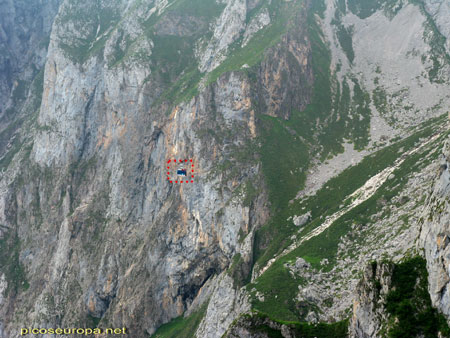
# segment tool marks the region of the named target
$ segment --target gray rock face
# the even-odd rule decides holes
[[[196,333],[196,337],[218,338],[222,337],[225,332],[233,321],[242,313],[244,313],[250,310],[250,306],[247,295],[244,289],[240,290],[235,290],[233,283],[233,279],[225,273],[219,277],[213,290],[211,300],[210,298],[206,314]]]
[[[247,11],[246,1],[240,0],[225,0],[226,6],[221,15],[216,22],[212,38],[208,42],[206,49],[201,51],[199,69],[203,72],[207,71],[208,72],[214,69],[225,59],[228,48],[233,42],[239,38],[244,29]]]
[[[424,249],[427,262],[427,269],[429,273],[429,290],[432,302],[438,309],[448,316],[450,315],[450,295],[449,284],[450,280],[449,259],[450,227],[449,229],[450,210],[448,202],[450,194],[450,175],[449,171],[450,157],[450,142],[447,140],[441,156],[440,166],[436,181],[431,195],[428,199],[428,204],[423,213],[422,217],[423,223],[420,238],[420,242]]]
[[[5,302],[4,295],[4,294],[6,290],[8,285],[4,274],[1,274],[0,277],[0,307]]]
[[[440,33],[446,37],[446,45],[447,53],[450,53],[450,24],[447,18],[449,17],[450,13],[450,2],[443,0],[424,0],[426,10],[432,17],[436,23],[439,29]]]
[[[311,212],[309,212],[307,213],[302,215],[296,216],[293,219],[293,221],[295,225],[300,227],[305,225],[309,220],[311,216]]]
[[[239,231],[249,229],[249,208],[244,206],[229,192],[221,192],[213,188],[220,180],[220,176],[207,177],[216,162],[221,162],[226,153],[214,155],[215,142],[205,143],[195,135],[197,131],[208,128],[220,129],[238,125],[242,134],[233,136],[233,142],[240,142],[240,137],[251,137],[249,105],[237,106],[230,92],[246,101],[245,80],[234,73],[220,79],[220,85],[209,88],[197,98],[186,104],[176,107],[169,116],[158,120],[148,121],[149,129],[144,128],[145,113],[141,104],[126,109],[122,105],[124,94],[120,95],[115,72],[105,74],[96,63],[88,64],[92,77],[84,75],[57,52],[48,59],[64,63],[61,70],[49,67],[46,81],[62,81],[60,86],[50,86],[56,90],[44,97],[41,124],[56,126],[57,130],[41,133],[36,140],[33,156],[43,166],[67,166],[72,162],[99,156],[103,169],[97,168],[99,175],[93,176],[93,186],[106,186],[105,209],[90,213],[100,212],[114,221],[106,221],[103,238],[114,236],[117,244],[101,244],[95,259],[85,255],[75,243],[83,238],[85,231],[73,222],[80,221],[83,227],[89,217],[89,209],[97,193],[94,189],[88,189],[72,216],[66,216],[69,230],[60,231],[59,242],[63,244],[63,238],[71,237],[56,256],[56,267],[64,271],[71,258],[64,252],[65,248],[73,248],[81,264],[72,268],[86,277],[80,281],[82,288],[91,285],[84,302],[90,314],[98,318],[105,316],[121,325],[127,321],[120,314],[124,307],[136,315],[142,312],[152,314],[141,319],[139,324],[127,323],[134,332],[140,332],[143,320],[148,333],[152,333],[160,324],[182,313],[194,299],[199,288],[214,274],[224,269],[236,251]],[[167,182],[165,164],[168,158],[194,158],[196,165],[195,183],[184,186],[171,185]],[[136,82],[137,92],[130,92],[130,102],[142,100],[137,93],[142,90],[144,74],[137,69],[126,69],[126,78]],[[96,278],[92,281],[83,265],[98,259],[100,263]],[[58,98],[60,91],[55,88],[64,88],[82,98],[77,102]],[[212,103],[217,107],[217,122],[213,123],[207,118],[208,108]],[[241,171],[251,178],[259,172],[248,166]],[[118,112],[109,123],[111,112],[116,104]],[[104,172],[110,172],[109,181],[104,181]],[[55,280],[65,279],[62,271]],[[102,97],[110,97],[112,102],[102,101]],[[96,83],[97,74],[105,77]],[[64,132],[70,123],[71,133]],[[150,238],[141,243],[140,238]],[[130,187],[136,190],[130,195]],[[76,112],[85,111],[81,116]]]
[[[37,112],[32,110],[39,108],[31,105],[27,98],[33,80],[42,77],[40,73],[44,66],[46,59],[48,43],[53,20],[57,12],[60,0],[43,1],[35,0],[25,1],[21,0],[17,1],[9,0],[0,2],[0,61],[0,158],[11,147],[17,131],[20,127],[25,117]]]
[[[266,7],[252,19],[249,23],[244,33],[242,45],[243,47],[248,44],[248,43],[255,33],[257,32],[266,26],[270,24],[270,16],[268,11]]]
[[[382,323],[386,320],[386,314],[384,308],[384,298],[390,288],[393,268],[392,264],[382,263],[373,263],[366,268],[363,276],[356,289],[356,293],[357,297],[354,301],[353,308],[353,315],[350,324],[350,337],[366,338],[379,337],[378,333],[381,328]]]
[[[33,74],[33,70],[40,70],[44,64],[46,55],[47,43],[54,17],[58,9],[60,0],[41,1],[37,0],[26,1],[20,0],[8,0],[0,2],[0,48],[2,52],[0,56],[0,117],[4,118],[5,111],[12,103],[9,99],[11,91],[16,90],[17,96],[24,86],[17,81],[29,81]]]
[[[184,16],[175,14],[164,16],[156,25],[155,30],[157,35],[182,36],[191,36],[196,34],[196,33],[204,31],[206,27],[206,22],[200,18],[193,16]]]

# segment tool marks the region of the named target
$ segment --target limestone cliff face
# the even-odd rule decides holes
[[[385,309],[385,297],[391,287],[391,281],[393,269],[392,264],[384,263],[378,264],[374,262],[366,267],[364,274],[356,289],[357,296],[353,305],[353,315],[350,324],[349,332],[351,337],[359,337],[364,338],[375,337],[379,337],[379,332],[383,323],[387,320],[387,315]]]
[[[23,272],[19,277],[5,270],[0,272],[2,293],[0,316],[2,337],[17,337],[21,326],[48,327],[69,327],[100,320],[99,326],[127,327],[135,338],[154,333],[160,325],[210,301],[205,320],[198,329],[209,337],[220,337],[236,315],[248,309],[245,293],[234,289],[233,280],[223,272],[237,253],[242,259],[243,271],[249,272],[252,262],[254,229],[269,217],[265,186],[260,181],[261,167],[252,147],[257,146],[257,107],[263,114],[267,109],[254,106],[255,92],[259,91],[271,100],[269,114],[275,114],[288,105],[300,108],[308,102],[307,82],[312,82],[309,66],[309,45],[306,36],[288,35],[265,56],[258,77],[263,78],[264,89],[257,88],[246,72],[229,71],[212,80],[199,71],[214,69],[232,40],[245,35],[248,43],[257,30],[267,24],[267,19],[246,31],[245,12],[248,7],[254,9],[258,2],[228,1],[224,6],[217,4],[217,18],[211,21],[209,17],[182,12],[169,2],[137,1],[102,2],[64,1],[54,22],[46,62],[39,116],[31,129],[32,141],[14,159],[2,181],[1,218],[4,247],[19,252],[15,262]],[[192,182],[171,183],[167,176],[167,162],[174,159],[192,159],[195,166]],[[205,77],[199,89],[187,99],[177,100],[170,83],[182,82],[188,70]],[[205,52],[197,57],[194,52],[210,31],[214,32]],[[288,49],[295,59],[276,64],[275,59]],[[291,74],[287,84],[281,76],[270,79],[273,69]],[[178,48],[167,54],[163,39],[172,39]],[[221,312],[224,291],[228,300],[229,316]],[[297,82],[295,90],[305,90],[305,96],[295,97],[289,84]],[[256,193],[250,193],[250,184],[256,186]]]
[[[447,38],[446,43],[446,48],[448,54],[450,51],[450,42],[448,38],[450,37],[450,26],[449,21],[445,19],[450,13],[450,4],[443,0],[426,0],[424,1],[426,8],[427,12],[428,12],[436,23],[439,28],[439,31]]]
[[[8,102],[11,91],[18,86],[18,80],[25,81],[29,80],[34,70],[39,69],[43,66],[46,56],[46,50],[53,20],[58,8],[60,0],[44,1],[18,1],[6,0],[0,4],[1,19],[0,30],[0,47],[2,51],[0,58],[0,110],[3,114],[11,102]]]
[[[436,310],[430,298],[427,267],[426,261],[422,256],[407,257],[401,262],[397,263],[389,262],[373,263],[369,266],[357,288],[358,297],[355,301],[353,315],[350,324],[350,337],[388,337],[397,336],[420,337],[426,336],[445,337],[449,335],[449,328],[446,318]]]
[[[292,112],[297,111],[303,111],[310,102],[312,91],[313,76],[311,62],[311,48],[307,30],[306,16],[301,11],[291,23],[293,27],[282,39],[279,45],[268,50],[265,60],[261,64],[258,70],[259,79],[256,91],[255,103],[257,102],[262,112],[272,116],[278,116],[288,120]]]
[[[9,0],[0,2],[0,47],[2,51],[0,58],[0,156],[3,156],[7,149],[8,143],[19,128],[24,115],[28,113],[23,111],[30,83],[35,79],[43,68],[46,60],[48,42],[53,20],[57,12],[61,0],[41,1],[36,0],[28,1],[15,1]]]
[[[423,213],[422,218],[423,224],[420,239],[424,249],[427,262],[427,268],[429,272],[429,291],[434,306],[435,306],[447,316],[450,314],[450,292],[449,287],[450,277],[448,256],[449,246],[448,247],[450,232],[448,223],[449,215],[449,208],[448,204],[450,191],[449,192],[450,182],[449,162],[450,156],[450,143],[447,141],[441,155],[439,170],[437,168],[436,180],[432,191],[428,198],[428,203]]]

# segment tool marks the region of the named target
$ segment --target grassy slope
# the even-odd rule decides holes
[[[308,211],[312,211],[312,220],[303,230],[301,234],[307,233],[322,223],[321,218],[336,212],[344,202],[345,198],[364,183],[369,178],[393,163],[400,155],[399,150],[408,151],[421,137],[427,137],[433,134],[433,127],[423,126],[423,129],[405,140],[384,149],[365,159],[358,165],[345,170],[342,174],[332,179],[313,197],[288,205],[287,202],[295,196],[295,192],[302,188],[310,152],[304,149],[313,144],[319,144],[323,158],[341,150],[341,142],[344,137],[353,140],[356,148],[362,149],[367,145],[370,120],[369,97],[354,79],[347,79],[354,82],[354,102],[350,102],[349,88],[345,80],[341,89],[331,73],[329,75],[329,53],[314,22],[310,22],[310,34],[313,51],[313,65],[316,83],[312,104],[303,112],[293,115],[291,121],[269,120],[262,125],[264,142],[261,156],[274,214],[273,218],[257,232],[255,242],[255,259],[259,266],[264,266],[268,260],[288,246],[291,242],[290,236],[297,232],[297,228],[287,219],[294,215],[299,215]],[[284,267],[283,263],[294,260],[297,256],[302,256],[315,266],[320,267],[319,262],[326,257],[331,263],[324,268],[328,270],[332,268],[340,238],[346,234],[353,222],[368,223],[370,215],[376,212],[377,207],[376,202],[381,197],[388,201],[398,193],[404,183],[398,178],[420,169],[419,162],[421,154],[416,154],[409,159],[395,172],[397,179],[387,182],[373,197],[338,220],[329,229],[319,236],[308,241],[289,255],[276,262],[253,284],[248,287],[265,295],[265,302],[259,302],[253,292],[255,308],[279,319],[294,319],[300,315],[292,299],[295,295],[297,287],[304,282],[291,276]],[[383,6],[386,11],[391,10],[393,1],[362,2],[355,6],[355,1],[348,1],[349,8],[361,17],[366,17]],[[311,135],[311,130],[316,130],[312,117],[317,118],[323,116],[326,122],[318,128],[319,132]],[[356,112],[362,119],[346,119],[345,111]],[[340,121],[333,120],[333,110],[345,114]],[[287,143],[292,152],[299,154],[297,161],[290,153],[285,157]],[[342,11],[346,10],[345,3],[339,2]],[[347,48],[347,55],[352,58],[351,49]]]
[[[371,223],[370,216],[379,211],[377,202],[381,197],[388,202],[400,192],[406,182],[403,178],[413,172],[417,172],[430,162],[420,161],[424,156],[425,152],[420,152],[411,156],[394,172],[395,178],[386,182],[375,195],[337,220],[323,233],[305,242],[299,247],[287,255],[280,258],[263,274],[253,283],[247,286],[252,295],[254,308],[274,318],[285,320],[296,320],[301,314],[294,299],[299,285],[303,285],[306,281],[292,276],[284,266],[285,263],[294,262],[297,257],[302,257],[311,263],[313,267],[329,271],[334,265],[339,241],[351,228],[351,223],[356,222],[369,227]],[[426,123],[424,128],[406,139],[381,150],[366,158],[359,164],[349,168],[326,183],[322,189],[314,196],[303,201],[297,201],[289,207],[293,213],[297,210],[312,210],[312,220],[303,230],[300,235],[308,233],[322,223],[324,217],[338,211],[347,196],[365,183],[368,178],[374,175],[393,163],[404,152],[418,144],[420,139],[429,137],[436,131],[436,126],[444,120],[445,116],[430,122]],[[290,243],[288,239],[298,228],[279,218],[279,222],[286,224],[283,228],[284,237],[286,242],[277,243],[261,257],[259,262],[263,265],[276,253],[281,251]],[[264,295],[264,301],[260,302],[256,296],[256,291]],[[324,266],[320,265],[320,260],[328,258],[329,264]],[[447,136],[443,135],[438,142],[442,142]]]
[[[206,312],[208,302],[205,302],[197,311],[193,312],[190,316],[186,317],[181,316],[174,319],[168,323],[161,326],[153,336],[152,334],[152,338],[191,338],[195,336],[195,333],[200,323]]]
[[[308,18],[309,31],[312,48],[312,65],[315,79],[313,96],[311,104],[302,112],[294,113],[289,121],[264,116],[260,117],[260,129],[262,146],[260,150],[263,171],[269,191],[269,198],[272,205],[274,217],[256,233],[255,258],[258,264],[262,264],[272,257],[275,252],[290,244],[288,238],[295,229],[292,223],[285,220],[290,216],[302,214],[302,207],[293,207],[288,204],[304,186],[307,171],[312,157],[319,154],[322,160],[344,150],[342,144],[345,139],[353,141],[356,149],[362,149],[368,144],[370,120],[369,96],[354,79],[347,79],[354,82],[353,100],[350,100],[350,90],[346,80],[341,89],[334,75],[330,73],[331,56],[314,15],[321,12],[321,2],[317,1],[311,9]]]

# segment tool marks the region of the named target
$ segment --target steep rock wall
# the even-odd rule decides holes
[[[435,306],[447,316],[450,315],[450,292],[449,288],[450,276],[448,257],[449,230],[448,224],[449,214],[450,210],[448,206],[450,181],[450,175],[448,166],[450,157],[450,143],[447,141],[441,155],[440,164],[433,190],[428,199],[428,203],[423,213],[422,218],[423,223],[420,238],[420,242],[424,249],[427,262],[427,269],[429,272],[429,291],[434,306]]]
[[[28,1],[15,1],[9,0],[0,2],[0,48],[2,52],[0,56],[0,157],[4,155],[11,145],[11,141],[17,131],[20,127],[23,119],[35,112],[32,108],[26,107],[27,99],[31,86],[32,81],[36,78],[42,78],[42,70],[46,61],[47,49],[53,20],[58,10],[61,0],[43,1],[36,0]]]
[[[0,57],[0,113],[2,116],[11,103],[9,97],[11,93],[18,85],[18,80],[27,81],[33,75],[33,71],[39,70],[44,65],[49,35],[51,30],[53,19],[57,12],[60,0],[44,1],[15,1],[10,0],[4,1],[0,4],[1,21],[0,30],[0,47],[3,51]]]
[[[350,336],[364,338],[377,337],[384,321],[388,318],[384,308],[386,295],[391,287],[391,281],[393,269],[392,264],[387,264],[383,263],[379,264],[375,262],[365,268],[364,274],[356,289],[357,298],[354,301],[352,318],[350,324]]]

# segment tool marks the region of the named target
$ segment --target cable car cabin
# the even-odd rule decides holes
[[[183,168],[181,168],[177,170],[177,175],[180,176],[185,176],[186,178],[187,174],[187,170]]]

